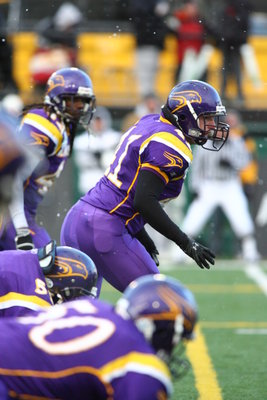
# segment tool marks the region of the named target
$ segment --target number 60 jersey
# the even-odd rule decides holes
[[[0,320],[0,385],[5,386],[11,398],[28,399],[104,400],[166,400],[172,391],[169,371],[166,365],[156,356],[154,351],[131,320],[125,320],[115,312],[112,306],[98,300],[89,300],[88,298],[50,307],[47,311],[33,313],[27,316],[18,318],[9,318]]]

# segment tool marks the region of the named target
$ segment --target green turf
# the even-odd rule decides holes
[[[165,265],[162,272],[175,277],[188,286],[194,292],[199,308],[199,319],[201,331],[204,336],[210,358],[217,377],[223,400],[267,400],[267,298],[254,281],[247,277],[244,267],[241,262],[225,261],[217,261],[216,267],[209,271],[200,269],[191,265],[176,267]],[[171,400],[202,400],[211,399],[208,386],[206,390],[206,395],[199,397],[198,391],[195,385],[195,379],[192,369],[180,380],[174,380],[174,394]],[[113,302],[121,295],[105,283],[100,298]],[[267,263],[261,262],[261,268],[267,276]],[[240,334],[239,328],[248,329],[256,329],[252,332],[246,331]]]

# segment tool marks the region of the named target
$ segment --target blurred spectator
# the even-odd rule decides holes
[[[161,105],[162,104],[159,97],[154,93],[148,93],[148,94],[144,96],[141,102],[137,105],[133,111],[127,114],[124,118],[122,122],[122,126],[121,128],[122,132],[125,132],[133,125],[142,117],[147,114],[153,114],[160,113]]]
[[[251,5],[249,0],[226,0],[223,2],[223,8],[219,8],[216,15],[216,27],[213,27],[214,31],[213,33],[216,39],[217,44],[223,55],[223,61],[221,87],[221,94],[222,98],[226,98],[226,91],[230,78],[235,82],[237,91],[236,101],[242,104],[244,97],[242,85],[242,68],[241,46],[247,43],[249,26],[249,18],[251,11]]]
[[[6,32],[6,24],[4,18],[0,12],[0,92],[4,95],[10,92],[17,92],[18,90],[17,84],[13,76],[13,61],[12,63],[13,47],[11,42],[10,42]]]
[[[50,75],[56,70],[67,67],[77,66],[77,29],[83,18],[81,11],[72,2],[64,2],[58,9],[54,16],[42,19],[37,25],[35,29],[38,35],[38,48],[31,61],[30,66],[33,82],[35,87],[43,89]]]
[[[98,180],[102,177],[112,158],[113,158],[114,150],[118,143],[121,137],[120,133],[112,128],[112,120],[111,115],[107,108],[98,106],[94,114],[94,116],[91,122],[90,136],[85,132],[76,137],[74,144],[74,160],[78,170],[78,187],[79,195],[85,194],[89,189],[95,185]]]
[[[247,149],[244,139],[235,129],[230,127],[230,135],[226,143],[219,152],[211,152],[208,156],[201,147],[195,149],[190,179],[190,188],[193,194],[194,199],[189,208],[182,224],[182,228],[188,235],[196,238],[205,226],[205,225],[218,207],[222,210],[229,222],[235,235],[241,242],[241,249],[243,259],[248,262],[254,262],[258,260],[259,256],[254,230],[254,223],[250,213],[248,201],[243,189],[240,177],[240,171],[248,167],[252,160],[251,156]],[[217,226],[214,230],[214,242],[220,234]],[[230,118],[227,122],[231,122]],[[179,257],[183,257],[182,253]]]
[[[209,60],[213,50],[212,46],[205,44],[205,28],[203,22],[201,20],[197,0],[186,0],[179,8],[174,10],[173,17],[168,20],[168,25],[176,32],[177,38],[177,67],[175,75],[175,84],[182,81],[192,79],[206,80],[206,72]]]
[[[170,6],[169,0],[129,0],[129,10],[132,20],[137,41],[136,58],[136,70],[139,83],[139,92],[142,97],[147,94],[155,91],[155,82],[159,59],[160,52],[163,51],[165,39],[168,29],[164,19],[168,14]]]

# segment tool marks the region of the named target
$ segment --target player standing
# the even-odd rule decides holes
[[[171,220],[162,208],[162,204],[179,196],[189,166],[192,160],[192,152],[190,144],[196,144],[205,147],[210,142],[213,150],[219,150],[227,139],[230,127],[220,120],[227,113],[217,92],[210,84],[199,81],[187,81],[174,87],[169,94],[168,99],[160,114],[151,114],[143,117],[123,135],[112,163],[98,183],[71,208],[64,221],[61,233],[61,243],[82,250],[92,258],[97,265],[99,277],[98,288],[101,288],[101,276],[119,291],[123,291],[130,282],[140,276],[159,272],[155,261],[157,252],[155,245],[143,227],[147,223],[164,236],[174,242],[202,268],[209,268],[214,262],[215,255],[210,250],[191,239]]]
[[[13,199],[4,223],[4,227],[0,240],[0,249],[5,250],[13,249],[28,250],[34,247],[41,247],[45,245],[51,240],[48,232],[37,224],[35,220],[37,208],[47,191],[54,183],[62,171],[65,163],[71,154],[72,146],[78,124],[87,129],[95,109],[95,98],[91,81],[88,75],[78,68],[65,68],[54,72],[48,80],[43,104],[26,107],[18,135],[23,141],[38,157],[30,159],[26,166],[18,172],[14,188]]]

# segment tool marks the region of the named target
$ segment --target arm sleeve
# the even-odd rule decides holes
[[[134,208],[142,215],[146,222],[165,237],[175,242],[182,249],[186,248],[189,242],[189,239],[185,233],[181,231],[179,227],[172,221],[163,209],[159,202],[159,198],[164,188],[165,184],[157,175],[152,172],[145,170],[141,170],[138,177],[134,200]]]
[[[20,169],[15,178],[12,189],[12,200],[9,206],[9,212],[16,231],[20,228],[24,228],[28,226],[24,210],[24,182],[31,174],[37,165],[40,159],[33,154],[29,154],[27,158],[26,164]]]

